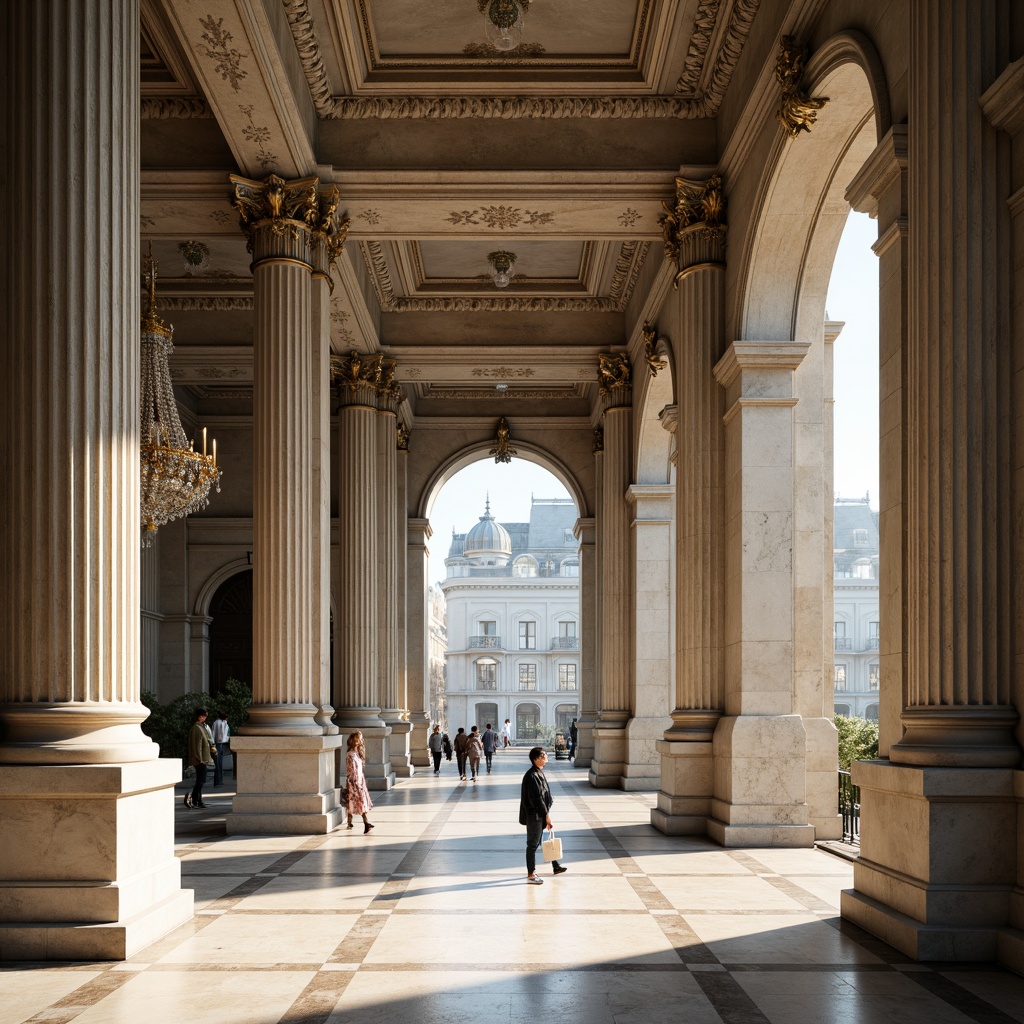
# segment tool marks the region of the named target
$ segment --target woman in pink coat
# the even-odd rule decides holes
[[[368,821],[367,814],[373,805],[365,780],[363,766],[365,759],[365,751],[362,733],[357,731],[348,736],[346,760],[347,816],[347,828],[353,829],[353,814],[361,814],[364,824],[364,834],[368,833],[375,827]]]

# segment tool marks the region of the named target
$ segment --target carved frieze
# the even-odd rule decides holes
[[[212,110],[204,98],[196,97],[145,97],[140,100],[140,116],[142,120],[203,119],[210,119],[214,116]]]

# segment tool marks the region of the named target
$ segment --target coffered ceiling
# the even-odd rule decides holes
[[[338,185],[351,227],[332,295],[332,347],[383,352],[397,358],[411,416],[465,409],[497,397],[540,413],[585,414],[595,375],[596,353],[635,340],[652,295],[666,280],[658,220],[678,169],[715,165],[715,117],[761,0],[530,0],[520,46],[503,53],[488,43],[481,0],[142,0],[142,232],[161,264],[158,298],[176,329],[173,373],[210,412],[251,385],[252,287],[245,244],[228,198],[227,174],[302,176],[313,174]],[[488,253],[500,249],[516,253],[515,276],[507,289],[497,289],[488,275]],[[200,241],[210,249],[207,267],[186,269],[177,247],[186,240]]]

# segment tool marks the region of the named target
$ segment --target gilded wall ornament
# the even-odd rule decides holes
[[[602,427],[598,427],[593,430],[592,448],[595,454],[603,452],[604,444],[603,429]]]
[[[409,451],[410,430],[409,427],[402,423],[398,423],[396,429],[396,446],[398,451]]]
[[[644,345],[645,360],[652,378],[657,376],[658,372],[667,366],[667,361],[656,352],[657,329],[649,321],[644,323],[642,330]]]
[[[631,387],[631,366],[628,354],[623,352],[616,353],[599,353],[598,358],[598,379],[600,394],[605,395]]]
[[[780,53],[775,70],[775,76],[781,87],[782,95],[777,117],[791,139],[795,139],[801,131],[809,132],[817,117],[817,112],[829,101],[827,97],[810,98],[800,87],[800,80],[804,74],[809,48],[799,46],[793,36],[784,36],[781,43]]]
[[[511,463],[512,457],[518,453],[510,444],[510,429],[506,420],[503,416],[498,422],[495,445],[488,454],[493,455],[496,463]]]

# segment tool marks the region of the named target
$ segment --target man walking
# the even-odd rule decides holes
[[[465,732],[464,727],[460,727],[457,732],[453,745],[457,763],[460,781],[466,781],[466,766],[467,756],[468,736]]]
[[[212,735],[206,724],[207,710],[201,707],[196,709],[195,720],[188,737],[188,752],[189,764],[195,768],[195,780],[192,791],[184,796],[184,803],[187,808],[205,808],[206,806],[202,799],[202,790],[207,777],[207,769],[214,764],[213,753]]]
[[[568,757],[571,762],[574,758],[578,740],[578,732],[577,719],[573,718],[569,730],[569,744]]]
[[[487,723],[482,739],[484,754],[486,760],[487,772],[491,774],[492,768],[492,761],[496,746],[496,735],[492,728],[491,724]]]
[[[542,771],[548,758],[542,746],[530,749],[531,766],[522,778],[519,822],[527,828],[526,851],[527,883],[532,884],[542,884],[543,880],[536,875],[536,852],[541,843],[544,829],[553,829],[549,811],[553,802],[548,783]],[[565,872],[567,868],[560,865],[558,861],[552,861],[553,874],[557,875]]]
[[[230,731],[227,713],[221,710],[212,727],[212,733],[215,749],[214,774],[214,787],[223,787],[223,772],[224,760],[228,752]]]
[[[440,763],[445,739],[440,732],[440,726],[435,725],[428,741],[429,750],[432,757],[434,768],[434,776],[440,775]]]

